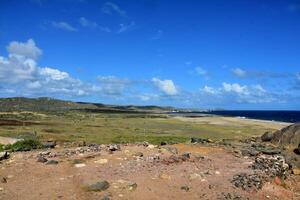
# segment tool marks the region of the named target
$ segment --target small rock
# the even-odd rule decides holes
[[[163,141],[159,144],[162,146],[169,144],[165,141]]]
[[[210,139],[202,138],[198,138],[192,137],[191,139],[191,143],[211,143],[214,142]]]
[[[187,192],[188,192],[190,188],[189,187],[185,185],[186,186],[181,186],[181,190],[183,190]]]
[[[144,147],[148,147],[149,145],[150,144],[146,141],[145,141],[142,143]]]
[[[56,144],[56,141],[45,141],[47,142],[42,142],[43,148],[55,148]]]
[[[169,175],[162,173],[159,175],[159,178],[167,180],[170,180],[171,178]]]
[[[81,168],[86,166],[87,165],[83,163],[80,163],[73,165],[77,168]]]
[[[105,181],[100,181],[96,183],[88,186],[85,188],[89,191],[93,191],[96,192],[103,191],[109,188],[110,185],[109,182]]]
[[[104,164],[108,163],[108,160],[106,159],[100,159],[96,161],[93,162],[100,164]]]
[[[138,152],[133,155],[136,157],[143,157],[143,153],[142,152]]]
[[[152,149],[156,148],[155,147],[154,145],[150,144],[147,146],[147,148]]]
[[[300,175],[300,169],[298,168],[293,168],[292,171],[294,175]]]
[[[110,151],[114,151],[121,150],[120,145],[114,144],[112,144],[108,146],[108,150]]]
[[[204,176],[197,173],[193,173],[189,175],[189,179],[192,180],[196,179],[200,179]]]
[[[220,175],[220,172],[219,171],[215,171],[216,176],[217,175]]]
[[[0,161],[3,160],[10,158],[9,157],[9,153],[5,151],[6,152],[0,152]]]
[[[46,165],[57,165],[59,162],[55,160],[50,160],[46,162]]]
[[[5,177],[1,177],[0,180],[1,183],[7,183],[7,178]]]
[[[39,162],[44,163],[48,161],[47,159],[41,156],[39,156],[37,160],[37,162]]]
[[[274,183],[277,185],[282,185],[282,181],[281,180],[277,175],[274,179]]]
[[[188,153],[184,153],[181,155],[183,158],[190,159],[191,157],[191,153],[187,152]]]
[[[178,151],[176,147],[168,146],[166,147],[162,147],[171,153],[174,154],[178,154]]]
[[[136,190],[137,186],[137,184],[135,183],[129,183],[128,186],[127,186],[129,191],[133,191]]]
[[[110,200],[110,197],[109,196],[105,196],[100,200]]]

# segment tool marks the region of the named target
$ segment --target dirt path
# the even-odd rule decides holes
[[[166,148],[146,147],[138,145],[121,146],[121,151],[108,152],[104,150],[97,152],[86,152],[72,155],[60,154],[66,149],[56,149],[51,152],[56,152],[56,156],[47,160],[55,159],[60,163],[53,165],[37,162],[37,155],[41,152],[14,153],[11,158],[0,163],[0,199],[20,199],[24,200],[63,199],[101,199],[105,197],[112,199],[142,199],[149,200],[158,199],[162,200],[167,199],[233,199],[238,196],[242,199],[300,199],[297,193],[300,191],[299,178],[295,177],[286,181],[286,187],[279,186],[273,182],[268,183],[259,191],[252,190],[247,191],[234,187],[230,181],[235,174],[243,172],[248,173],[252,172],[249,166],[253,160],[241,157],[237,157],[222,148],[193,145],[179,144]],[[88,185],[104,180],[108,181],[110,185],[107,190],[100,192],[91,192],[86,189]],[[179,155],[187,152],[191,152],[191,158],[184,160],[174,161],[174,156],[171,152],[177,149]],[[3,176],[7,182],[3,181]]]

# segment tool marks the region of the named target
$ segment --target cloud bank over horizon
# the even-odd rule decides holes
[[[82,97],[92,97],[101,99],[105,98],[118,100],[122,103],[153,104],[160,104],[164,101],[172,105],[181,102],[182,107],[209,104],[221,105],[227,102],[240,104],[241,103],[252,104],[269,103],[271,102],[284,103],[289,101],[285,98],[292,96],[289,94],[281,95],[277,93],[268,92],[261,84],[251,85],[241,85],[238,83],[230,83],[224,82],[218,87],[204,86],[197,91],[187,91],[177,85],[170,79],[162,79],[155,77],[149,78],[149,80],[131,80],[127,78],[121,78],[112,75],[108,76],[97,75],[94,80],[86,81],[74,77],[67,72],[59,70],[57,67],[39,66],[38,59],[43,55],[43,50],[37,46],[33,39],[29,39],[25,42],[13,41],[8,44],[6,48],[8,53],[8,57],[0,56],[0,91],[2,97],[9,96],[17,96],[36,97],[43,96],[58,97],[76,99]],[[206,75],[206,70],[198,67],[196,73],[200,75]],[[235,70],[238,76],[244,73],[239,70]],[[300,82],[298,73],[296,79]],[[138,87],[142,85],[142,89]]]

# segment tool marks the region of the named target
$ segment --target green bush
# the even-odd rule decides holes
[[[24,139],[26,140],[19,141],[13,144],[6,145],[3,149],[5,150],[14,151],[12,152],[19,151],[29,151],[35,149],[41,148],[42,146],[40,142],[38,140],[34,139]]]

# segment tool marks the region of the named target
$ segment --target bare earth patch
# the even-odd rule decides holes
[[[4,161],[0,165],[0,199],[101,199],[105,197],[113,199],[233,199],[237,196],[241,199],[300,199],[300,177],[292,176],[280,183],[272,181],[265,184],[261,190],[243,190],[234,186],[231,182],[233,176],[240,173],[251,173],[253,169],[249,168],[253,160],[246,157],[237,157],[232,153],[220,147],[214,147],[199,145],[181,144],[158,148],[153,146],[133,145],[122,145],[120,150],[110,152],[103,148],[98,152],[85,152],[68,155],[65,148],[52,149],[50,154],[43,154],[47,160],[57,160],[59,164],[49,164],[36,161],[41,151],[13,153],[9,159]],[[98,193],[87,189],[90,185],[106,180],[110,185]],[[178,154],[171,153],[169,149],[176,147]],[[192,153],[187,155],[186,152]]]

